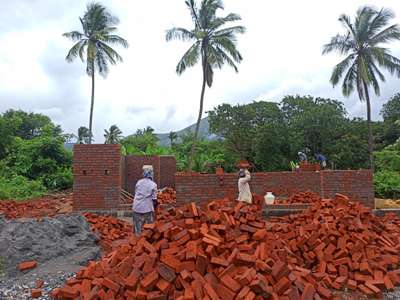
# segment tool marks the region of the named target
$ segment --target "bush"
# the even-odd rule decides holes
[[[41,177],[44,186],[51,190],[59,190],[71,188],[73,183],[73,177],[71,168],[63,168],[65,169],[60,169],[54,174],[47,174]]]
[[[383,170],[391,171],[395,171],[399,172],[400,170],[400,152],[398,151],[385,150],[377,152],[374,153],[375,157],[376,170],[379,171],[385,171]]]
[[[400,198],[400,175],[398,172],[385,170],[386,171],[380,171],[374,174],[374,181],[375,193],[378,197],[385,198],[389,198],[396,199]]]
[[[15,176],[8,178],[0,177],[0,199],[24,199],[34,197],[40,197],[45,193],[46,189],[39,180],[30,180],[22,176]]]

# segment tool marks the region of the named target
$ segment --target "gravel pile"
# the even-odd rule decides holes
[[[44,281],[42,289],[43,297],[38,299],[50,299],[47,294],[53,289],[64,285],[67,278],[71,277],[90,260],[95,260],[99,258],[101,253],[98,243],[99,238],[91,230],[86,218],[78,214],[70,214],[66,215],[60,215],[53,218],[44,218],[40,220],[29,219],[7,220],[0,214],[0,300],[6,300],[30,299],[31,289],[36,287],[36,282],[39,278]],[[18,263],[28,260],[35,260],[39,263],[36,268],[26,272],[22,272],[17,269]]]

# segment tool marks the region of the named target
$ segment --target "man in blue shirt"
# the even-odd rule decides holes
[[[143,225],[146,224],[154,223],[155,219],[155,205],[157,201],[157,184],[153,180],[153,171],[147,168],[143,170],[143,178],[138,181],[135,187],[135,195],[132,208],[133,208],[133,223],[136,235],[139,236],[141,233]]]
[[[326,160],[327,160],[325,156],[320,153],[319,153],[315,154],[315,156],[316,160],[320,163],[322,168],[324,169],[325,168],[327,164],[326,165]]]

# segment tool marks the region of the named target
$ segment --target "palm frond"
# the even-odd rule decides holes
[[[371,39],[369,43],[369,44],[373,46],[378,44],[381,43],[385,43],[393,41],[400,40],[400,27],[397,23],[388,27],[380,32],[375,34]]]
[[[356,82],[356,63],[354,62],[350,68],[348,70],[343,80],[342,89],[342,91],[343,95],[348,96],[354,91],[354,85]]]
[[[246,32],[246,28],[243,26],[231,26],[233,27],[228,27],[214,32],[214,36],[220,36],[228,34],[231,35],[238,34],[242,34]]]
[[[194,21],[195,26],[200,28],[200,24],[198,14],[199,14],[198,11],[196,4],[194,0],[186,0],[185,3],[187,6],[190,12],[192,19],[193,23]]]
[[[77,42],[83,39],[84,37],[85,39],[85,35],[82,33],[78,31],[73,31],[65,33],[64,32],[63,36],[72,40],[73,41]]]
[[[322,55],[335,51],[339,52],[341,54],[347,54],[350,50],[354,48],[355,45],[350,36],[349,32],[348,34],[344,35],[337,34],[336,36],[332,37],[330,43],[324,45]]]
[[[82,41],[80,41],[75,44],[74,45],[69,51],[66,57],[66,61],[68,62],[72,62],[76,57],[80,56],[80,52],[83,51],[85,42],[84,40]],[[82,58],[81,56],[82,61],[84,61]]]
[[[79,50],[79,56],[82,62],[86,61],[85,60],[84,53],[88,43],[88,40],[85,40],[82,44]]]
[[[211,41],[214,43],[220,48],[223,49],[228,52],[235,62],[239,63],[242,61],[242,57],[240,53],[236,48],[236,46],[232,39],[227,38],[223,36],[218,36],[220,37],[216,37]]]
[[[332,73],[330,80],[333,86],[336,86],[339,81],[342,77],[344,73],[348,68],[354,61],[355,54],[350,54],[342,61],[336,65]]]
[[[375,74],[377,74],[379,78],[382,82],[385,82],[385,78],[383,74],[379,69],[376,64],[372,61],[369,62],[370,68],[370,74],[371,72],[374,76],[375,78]]]
[[[231,13],[224,17],[217,17],[213,20],[211,21],[209,25],[210,29],[215,30],[229,22],[233,22],[236,21],[241,20],[241,17],[237,14]]]
[[[371,61],[368,65],[368,68],[370,83],[374,89],[375,94],[378,96],[380,95],[380,90],[379,83],[375,75],[376,71],[374,68],[373,62],[372,64]],[[379,70],[378,71],[380,74]],[[384,80],[384,77],[383,78]]]
[[[179,39],[183,41],[189,41],[195,39],[195,36],[193,32],[188,30],[184,28],[176,27],[173,28],[166,31],[166,41],[169,41],[173,39]]]
[[[223,62],[227,63],[230,66],[236,71],[234,72],[238,72],[238,69],[236,65],[232,59],[223,51],[224,50],[218,47],[216,47],[217,55],[222,58]]]
[[[108,62],[111,60],[107,59],[105,52],[102,51],[98,51],[96,55],[95,61],[95,65],[97,68],[98,73],[103,77],[105,78],[109,72],[109,69]]]
[[[198,61],[200,56],[200,42],[198,41],[193,44],[186,52],[178,63],[176,69],[176,73],[179,75],[183,73],[186,69],[187,67],[191,67],[195,65]]]
[[[385,69],[389,71],[392,75],[395,74],[399,77],[400,77],[400,59],[397,58],[393,56],[388,53],[383,54],[384,58],[382,65]]]
[[[117,35],[106,35],[103,40],[103,42],[112,44],[124,46],[122,47],[127,48],[129,47],[129,43],[124,39],[121,37]]]
[[[372,37],[379,33],[380,30],[387,25],[392,18],[394,18],[394,14],[392,10],[386,8],[382,8],[379,12],[376,12],[376,14],[374,18],[373,18],[369,27],[369,36]]]
[[[342,14],[339,18],[338,20],[341,22],[345,29],[355,37],[356,36],[356,32],[355,31],[354,26],[351,22],[351,20],[349,16],[345,14]]]
[[[102,42],[99,41],[97,46],[99,50],[98,49],[98,53],[102,53],[106,55],[107,59],[109,60],[112,65],[114,65],[118,62],[122,62],[123,60],[123,58],[113,49],[106,44]]]
[[[356,21],[355,19],[355,24],[357,43],[362,44],[366,42],[368,40],[369,36],[368,37],[371,20],[376,14],[376,10],[370,7],[366,6],[360,8],[357,12]]]

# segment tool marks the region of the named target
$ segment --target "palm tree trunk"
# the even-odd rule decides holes
[[[373,140],[372,124],[371,117],[371,106],[368,88],[365,82],[363,82],[363,84],[365,92],[367,107],[367,115],[368,135],[368,147],[370,159],[370,167],[373,173],[374,169],[374,164],[373,147],[374,149]]]
[[[89,127],[89,144],[91,144],[92,140],[92,128],[93,114],[94,100],[95,82],[95,75],[94,64],[94,60],[92,63],[92,83],[91,100],[90,114]]]
[[[206,67],[204,63],[203,64],[203,78],[201,94],[200,101],[200,105],[198,117],[195,129],[193,144],[192,145],[189,160],[188,167],[188,171],[192,171],[193,163],[196,150],[199,129],[203,110],[204,97],[206,84]]]

